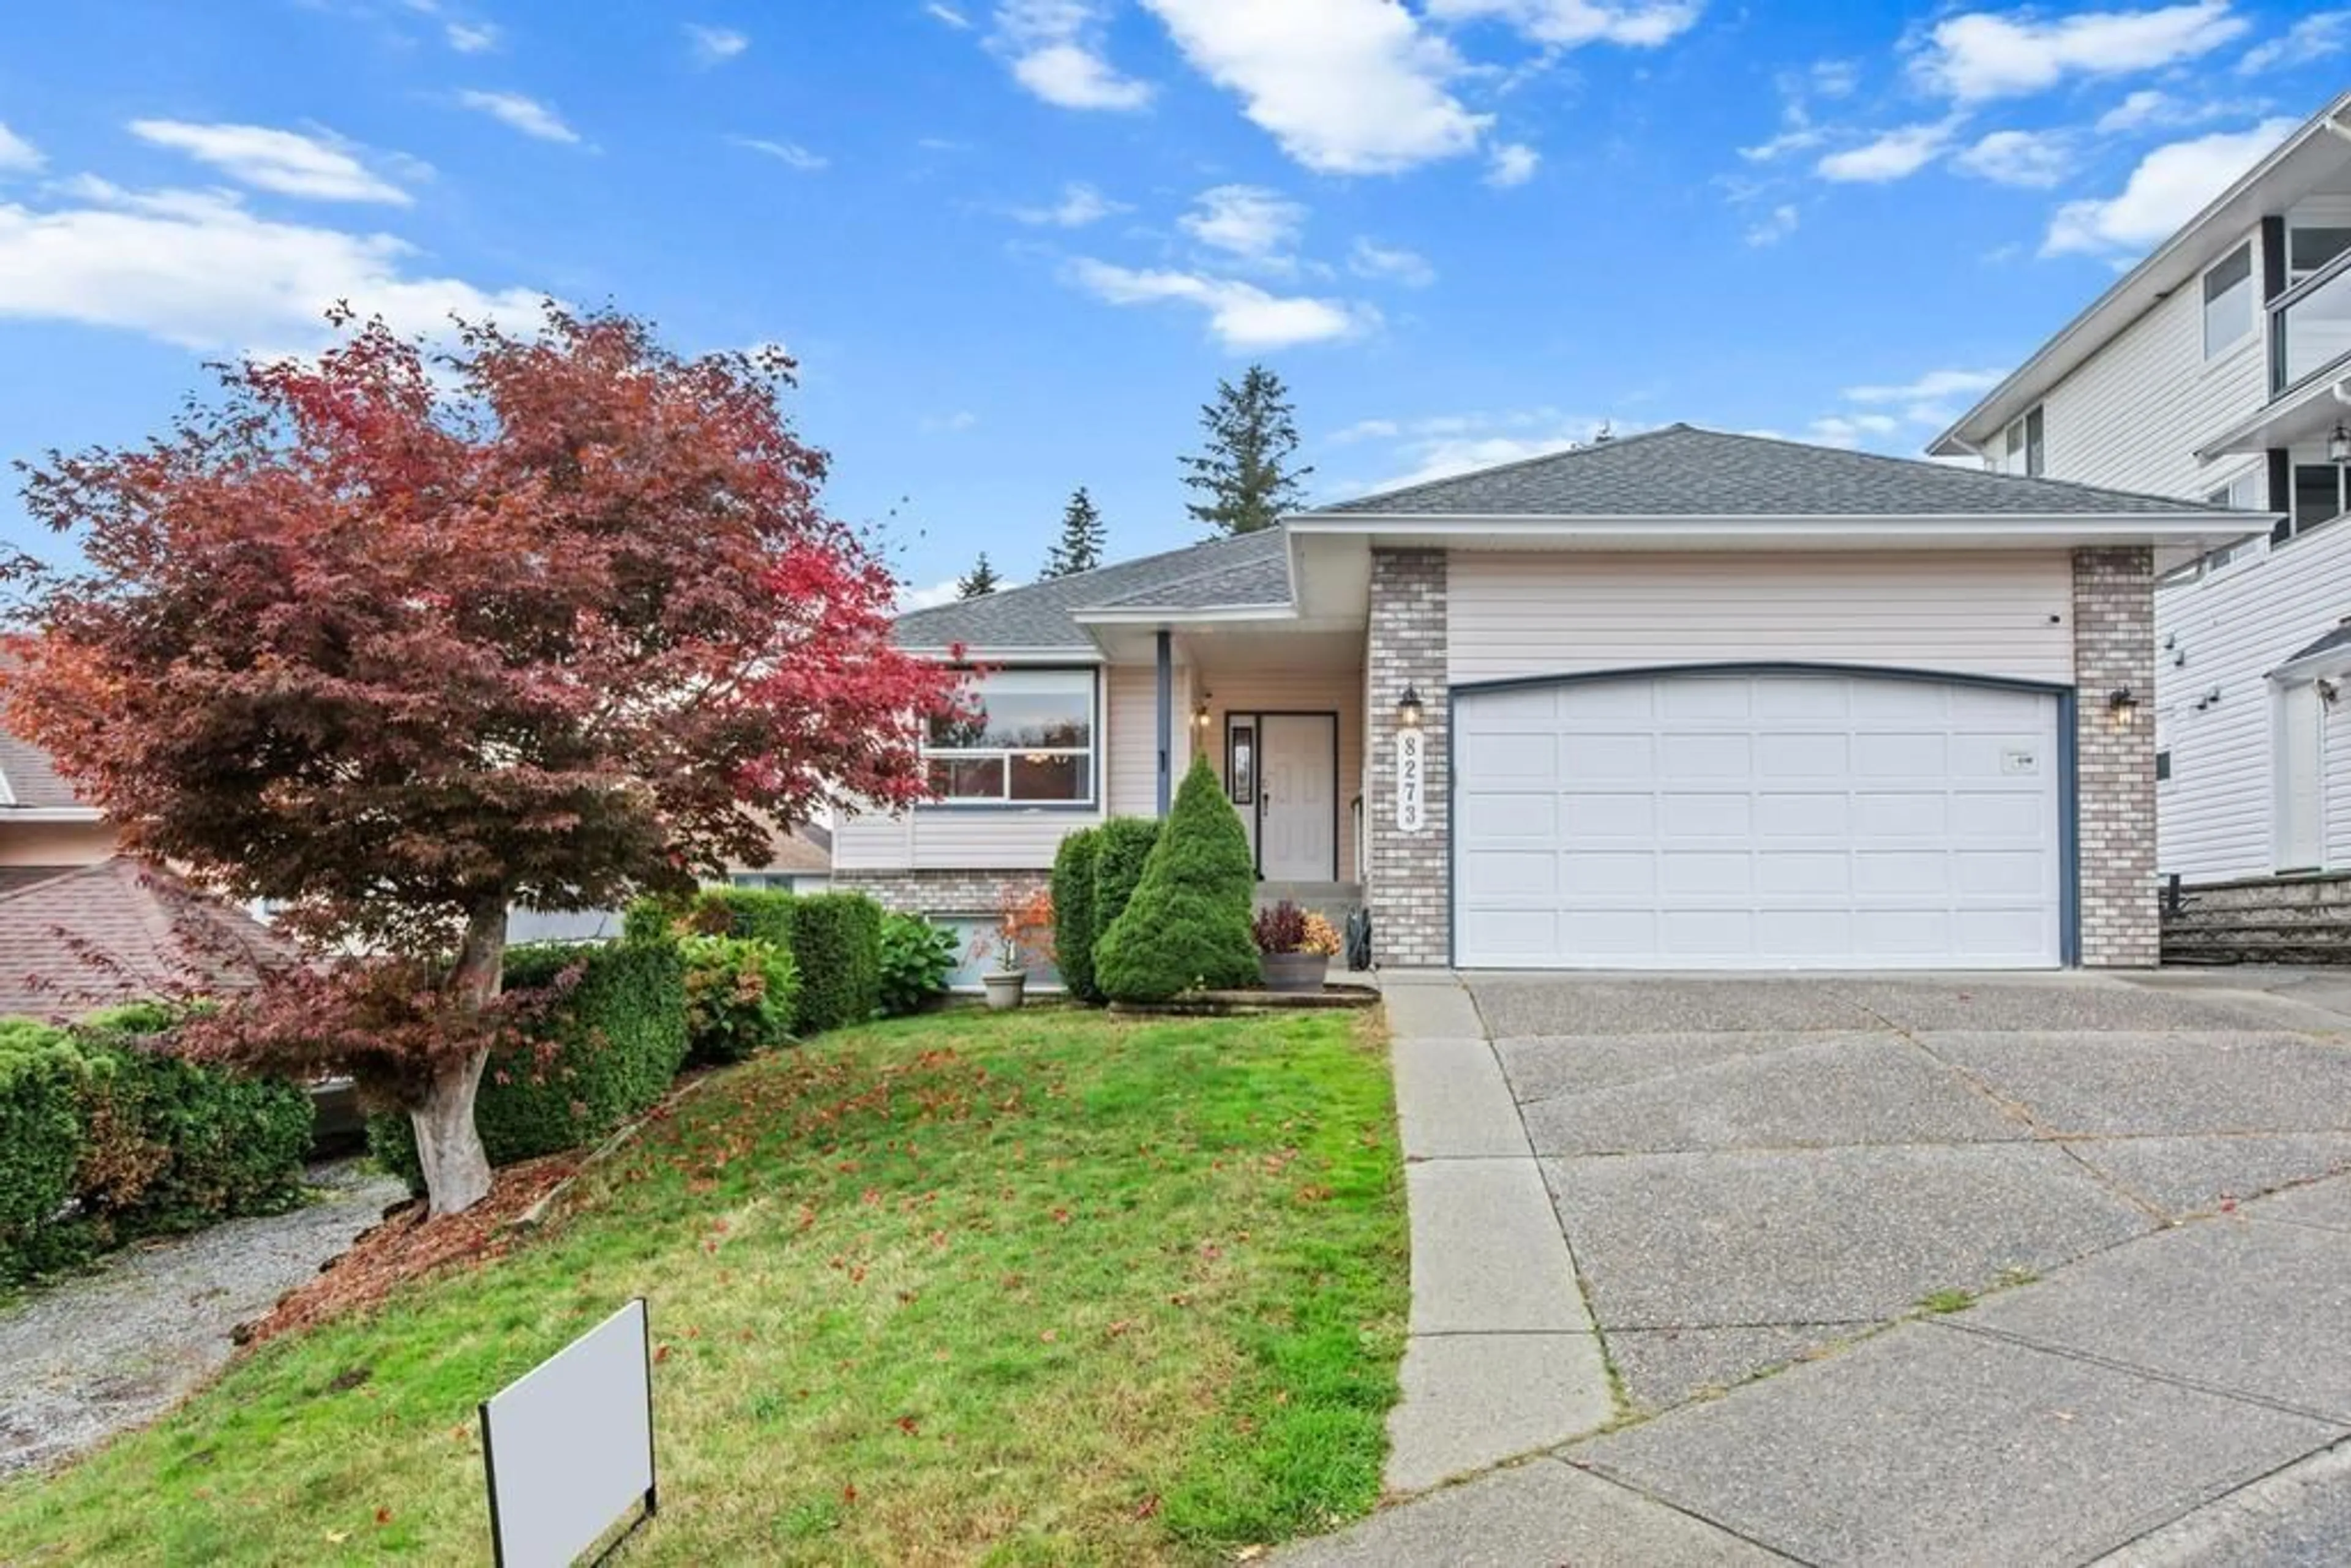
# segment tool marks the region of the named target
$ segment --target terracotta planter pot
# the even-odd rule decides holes
[[[1263,978],[1267,990],[1278,993],[1291,994],[1317,992],[1323,988],[1330,959],[1326,954],[1301,953],[1260,955]]]
[[[1022,1007],[1027,976],[1025,970],[1008,973],[993,972],[982,976],[987,1008],[991,1010],[1010,1010]]]

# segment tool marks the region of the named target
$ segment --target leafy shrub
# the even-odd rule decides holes
[[[300,1201],[304,1157],[311,1145],[315,1111],[308,1092],[297,1085],[180,1059],[152,1030],[99,1026],[86,1037],[91,1068],[83,1108],[89,1140],[76,1185],[102,1245],[116,1245],[141,1236],[183,1232],[228,1218],[284,1211]],[[145,1024],[152,1019],[117,1013],[110,1022]]]
[[[880,999],[882,907],[868,896],[846,892],[788,897],[792,921],[791,948],[800,968],[799,1029],[803,1035],[865,1021],[877,1010]]]
[[[956,964],[955,934],[917,915],[892,912],[883,915],[880,936],[879,1009],[883,1017],[900,1017],[922,1010],[946,995],[949,977]]]
[[[1327,956],[1337,955],[1342,946],[1337,933],[1324,915],[1303,910],[1288,899],[1258,912],[1251,923],[1251,934],[1259,953],[1270,955],[1316,954]]]
[[[799,989],[799,971],[791,952],[772,943],[723,936],[685,937],[679,945],[684,967],[684,980],[689,1062],[716,1065],[742,1061],[758,1051],[790,1040]]]
[[[1095,985],[1092,953],[1098,933],[1095,924],[1095,885],[1102,833],[1099,829],[1087,829],[1066,836],[1058,848],[1051,873],[1050,891],[1055,917],[1054,943],[1059,970],[1069,995],[1079,1000],[1096,1003],[1102,999]]]
[[[685,920],[692,929],[763,942],[789,950],[793,939],[795,894],[783,890],[718,885],[703,888],[694,897]]]
[[[1125,908],[1141,880],[1145,864],[1161,834],[1162,823],[1153,819],[1121,817],[1107,820],[1098,831],[1092,921],[1093,941],[1095,947]],[[1102,989],[1097,973],[1095,988]]]
[[[51,1223],[74,1196],[74,1179],[87,1145],[80,1106],[90,1068],[68,1032],[26,1020],[0,1020],[0,1280],[16,1280],[70,1260],[69,1238]]]
[[[476,1124],[492,1165],[500,1166],[573,1147],[601,1137],[660,1100],[686,1058],[684,959],[674,942],[625,942],[603,945],[528,944],[507,951],[503,981],[507,990],[544,990],[575,964],[581,968],[577,983],[535,1022],[533,1039],[495,1050],[486,1068],[475,1107]],[[397,1112],[370,1117],[369,1145],[379,1161],[421,1190],[421,1178],[409,1117]]]
[[[1249,929],[1256,873],[1243,827],[1204,756],[1188,771],[1132,898],[1099,941],[1094,954],[1098,983],[1113,1001],[1161,1002],[1196,986],[1217,988],[1250,985],[1259,975],[1259,955]]]
[[[657,942],[674,939],[676,925],[685,915],[688,908],[684,901],[646,894],[632,901],[623,910],[622,940],[632,942]]]

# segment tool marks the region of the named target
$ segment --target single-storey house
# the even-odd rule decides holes
[[[2151,586],[2156,572],[2267,521],[2220,506],[1676,426],[1297,513],[1277,528],[904,615],[902,645],[973,665],[984,718],[933,727],[928,746],[935,802],[837,825],[833,880],[903,908],[966,918],[1041,880],[1063,835],[1113,813],[1164,814],[1175,779],[1205,753],[1244,820],[1267,891],[1363,904],[1382,966],[1500,968],[1980,969],[2149,965],[2157,959]]]

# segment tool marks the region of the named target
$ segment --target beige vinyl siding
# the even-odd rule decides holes
[[[1212,764],[1228,788],[1225,738],[1228,714],[1276,712],[1330,713],[1337,715],[1339,758],[1334,787],[1337,791],[1340,881],[1357,881],[1356,847],[1352,803],[1360,793],[1364,771],[1364,672],[1358,668],[1297,672],[1274,670],[1205,674],[1210,720],[1207,727]]]
[[[2198,582],[2162,589],[2156,596],[2158,721],[2172,756],[2171,779],[2158,788],[2159,872],[2197,883],[2270,873],[2274,868],[2274,693],[2268,673],[2351,614],[2351,522],[2342,522]],[[2338,706],[2326,711],[2327,844],[2330,868],[2351,865],[2351,707]],[[2196,706],[2217,690],[2217,700]]]
[[[0,864],[14,866],[78,866],[95,863],[111,857],[117,851],[117,834],[110,823],[41,822],[8,821],[5,809],[0,809]]]
[[[2199,446],[2260,408],[2268,399],[2268,363],[2259,307],[2254,332],[2232,350],[2208,362],[2203,356],[2201,275],[2176,289],[2061,382],[2044,399],[2045,476],[2126,490],[2200,499],[2243,465],[2236,456],[2204,465],[2193,455]],[[2260,243],[2255,234],[2252,274],[2256,283],[2263,276]]]
[[[1782,661],[1905,668],[2069,684],[2072,679],[2072,560],[2064,551],[1546,554],[1455,551],[1450,557],[1448,669],[1457,684],[1624,668],[1731,662]]]
[[[1105,672],[1109,736],[1107,752],[1107,801],[1111,814],[1156,817],[1156,670],[1151,664],[1113,666]],[[1178,781],[1190,761],[1186,718],[1192,708],[1193,672],[1180,664],[1174,671],[1171,724],[1173,777]]]

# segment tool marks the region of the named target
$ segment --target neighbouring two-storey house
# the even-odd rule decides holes
[[[2243,535],[2258,519],[2218,501],[2164,497],[1677,426],[1293,514],[1278,528],[904,615],[896,629],[904,646],[974,665],[979,714],[935,727],[926,747],[935,800],[898,814],[851,816],[834,832],[833,881],[934,917],[977,923],[1006,895],[1040,885],[1064,835],[1114,813],[1161,815],[1192,758],[1206,757],[1243,821],[1266,891],[1369,911],[1375,961],[1389,967],[1904,969],[2147,965],[2157,957],[2153,741],[2141,712],[2154,681],[2153,576]]]
[[[1938,456],[1980,455],[1992,470],[2191,498],[2268,514],[2261,528],[2165,573],[2157,588],[2154,716],[2158,873],[2181,884],[2167,933],[2174,957],[2319,956],[2341,941],[2326,928],[2340,916],[2351,927],[2351,528],[2334,527],[2351,513],[2351,93],[2312,118],[2058,333],[1935,443]]]

